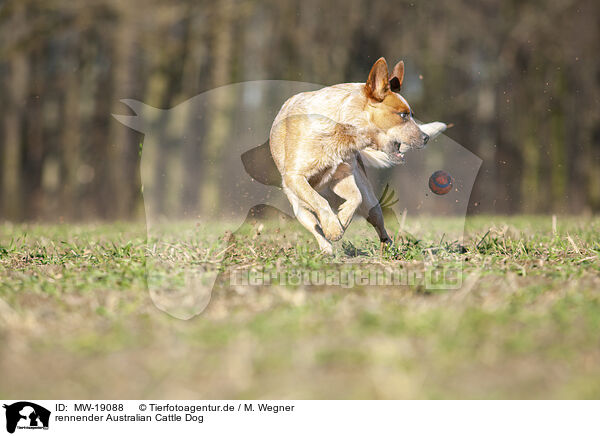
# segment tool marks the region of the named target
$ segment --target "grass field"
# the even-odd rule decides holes
[[[192,266],[209,255],[218,260],[220,270],[263,267],[272,271],[296,266],[317,271],[335,262],[336,268],[398,268],[421,271],[449,264],[462,265],[463,287],[458,290],[430,290],[420,284],[399,287],[359,286],[351,288],[320,286],[230,286],[221,282],[214,290],[210,304],[201,315],[184,322],[159,311],[149,297],[145,264],[146,236],[144,224],[58,225],[0,225],[0,397],[5,398],[464,398],[599,398],[600,390],[600,218],[559,218],[554,232],[551,217],[486,217],[469,218],[465,228],[464,250],[453,250],[448,242],[443,252],[407,236],[397,239],[398,244],[382,250],[369,229],[343,245],[338,242],[334,259],[320,255],[308,234],[299,229],[279,233],[276,229],[251,230],[219,240],[227,249],[204,253],[186,239],[170,243],[170,260]]]

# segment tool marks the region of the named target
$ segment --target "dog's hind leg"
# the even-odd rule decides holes
[[[358,209],[359,215],[365,217],[368,223],[374,227],[378,235],[381,242],[388,243],[392,242],[385,228],[383,215],[379,200],[375,194],[363,168],[360,166],[354,170],[354,177],[362,196],[362,203]]]
[[[285,187],[284,190],[292,206],[295,215],[299,222],[310,232],[311,232],[319,244],[320,250],[328,254],[333,254],[332,245],[324,236],[316,216],[309,209],[305,207],[295,194]]]
[[[377,204],[373,206],[367,211],[366,208],[363,210],[359,210],[359,214],[365,217],[367,221],[374,227],[379,237],[380,241],[387,244],[392,242],[392,241],[387,232],[384,225],[384,221],[381,207],[378,202]]]

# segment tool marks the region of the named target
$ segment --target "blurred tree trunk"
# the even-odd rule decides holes
[[[568,212],[567,201],[567,174],[569,158],[566,151],[565,123],[565,117],[562,105],[566,98],[566,88],[564,80],[564,75],[560,70],[556,76],[552,102],[550,103],[551,115],[550,119],[551,125],[551,135],[550,146],[551,150],[550,159],[552,163],[551,174],[552,210],[559,212]],[[575,160],[575,155],[570,157]]]
[[[541,186],[545,186],[544,180],[546,177],[545,172],[541,171],[541,154],[547,147],[547,139],[543,127],[539,127],[541,121],[537,116],[538,112],[534,111],[526,116],[516,115],[512,110],[510,114],[517,127],[516,141],[520,142],[519,147],[521,151],[522,171],[519,178],[521,191],[521,212],[532,214],[540,210],[543,203],[542,199]],[[521,49],[514,54],[515,60],[515,73],[523,76],[519,83],[515,84],[514,97],[514,107],[523,107],[529,103],[537,106],[536,102],[540,100],[536,95],[536,91],[543,82],[543,77],[535,72],[528,72],[528,68],[538,60],[534,58],[532,59],[529,52]],[[544,98],[539,106],[545,106]],[[546,208],[550,205],[546,204]]]
[[[61,214],[76,219],[83,219],[79,203],[79,183],[77,174],[80,163],[81,144],[80,119],[80,97],[79,57],[78,45],[73,42],[67,48],[67,67],[63,79],[63,98],[61,119],[62,129],[60,152],[60,161],[62,178],[59,193]]]
[[[234,96],[230,93],[219,93],[219,98],[210,103],[211,110],[204,150],[201,190],[201,206],[202,214],[209,216],[220,208],[219,189],[219,173],[224,170],[220,165],[222,153],[231,129],[231,114],[234,101]],[[211,85],[213,89],[228,83],[231,79],[233,42],[232,38],[235,9],[236,5],[233,0],[224,0],[214,4],[214,13],[212,30],[211,65]]]
[[[111,174],[112,181],[111,186],[118,187],[115,191],[115,216],[125,218],[131,217],[139,206],[140,196],[139,145],[141,141],[140,134],[111,119],[110,128],[113,146],[109,148],[109,157],[113,162]],[[135,29],[132,22],[138,11],[128,6],[121,5],[119,19],[114,38],[114,60],[113,69],[115,91],[112,106],[112,113],[119,113],[123,107],[119,100],[126,98],[138,98],[143,94],[144,79],[138,54],[139,50],[136,39]]]
[[[210,74],[206,60],[208,54],[203,42],[206,36],[207,18],[196,5],[191,5],[188,14],[187,23],[187,37],[185,55],[182,74],[182,97],[187,100],[196,96],[201,90],[202,78]],[[203,138],[207,123],[206,114],[193,108],[188,113],[185,129],[188,140],[182,153],[184,174],[182,198],[182,214],[187,215],[197,213],[199,186],[197,175],[201,162]]]
[[[182,171],[181,162],[177,159],[181,153],[180,143],[181,139],[180,134],[173,138],[172,125],[175,121],[168,110],[164,110],[151,122],[156,126],[160,126],[158,132],[152,140],[156,141],[151,148],[155,149],[158,154],[146,154],[144,159],[152,173],[144,177],[152,177],[154,185],[152,189],[155,207],[154,214],[171,216],[179,210]],[[153,54],[152,65],[153,74],[149,76],[144,100],[150,105],[162,109],[171,109],[181,87],[182,70],[185,54],[185,48],[181,41],[181,25],[184,20],[179,13],[175,19],[178,25],[179,33],[174,35],[167,32],[168,37],[162,39],[162,50]],[[168,22],[160,24],[168,29],[174,23]],[[156,41],[156,36],[152,36],[146,44]]]
[[[43,95],[45,87],[45,60],[46,46],[39,46],[31,51],[28,60],[30,67],[31,74],[28,82],[27,99],[24,111],[25,117],[25,123],[24,130],[25,134],[24,151],[22,158],[22,176],[21,181],[23,188],[23,196],[26,201],[24,205],[24,218],[30,220],[38,219],[43,211],[44,196],[42,190],[42,173],[45,154],[46,150],[43,135],[44,125],[43,108],[44,102]]]
[[[2,167],[0,168],[2,180],[2,202],[0,206],[2,210],[1,217],[12,220],[24,219],[24,206],[22,184],[22,164],[25,105],[29,79],[29,66],[27,53],[21,50],[12,50],[10,58],[6,61],[7,75],[4,81],[4,94],[6,99],[3,110],[4,125],[2,142]],[[7,31],[13,38],[22,38],[26,31],[26,5],[22,3],[13,4],[12,15],[8,21],[2,23],[4,35]]]
[[[23,144],[23,119],[25,98],[29,73],[29,67],[26,56],[21,53],[15,53],[8,64],[9,72],[6,82],[6,93],[7,97],[4,116],[2,183],[3,193],[2,216],[7,219],[16,220],[24,218],[23,213],[23,194],[21,188],[22,177],[21,170],[21,156]]]
[[[95,89],[93,100],[93,111],[91,119],[91,125],[88,133],[91,158],[90,162],[94,170],[94,176],[88,194],[94,198],[90,210],[94,219],[108,219],[115,216],[115,190],[112,184],[114,179],[111,175],[111,166],[115,164],[109,157],[113,154],[111,148],[115,146],[110,141],[110,131],[107,127],[107,120],[110,115],[114,96],[114,71],[104,65],[96,64]],[[114,54],[114,49],[111,45],[111,41],[100,37],[100,35],[94,35],[97,39],[93,41],[96,57],[111,59]]]
[[[477,123],[479,127],[476,131],[479,136],[478,146],[475,153],[483,160],[479,175],[479,182],[474,185],[471,198],[473,199],[469,210],[478,212],[480,207],[479,204],[482,199],[496,198],[498,194],[497,187],[497,139],[495,135],[495,117],[497,112],[498,102],[497,95],[490,82],[483,82],[479,88],[477,97],[476,114]],[[488,71],[487,73],[491,78],[494,73]],[[486,208],[490,204],[485,204]]]

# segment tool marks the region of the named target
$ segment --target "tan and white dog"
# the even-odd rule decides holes
[[[297,218],[316,238],[322,251],[332,253],[331,241],[339,241],[357,211],[375,228],[382,243],[391,241],[385,229],[381,207],[365,172],[364,164],[381,167],[403,163],[405,151],[424,147],[430,137],[444,131],[447,125],[437,122],[419,126],[414,120],[410,106],[399,93],[404,78],[404,63],[397,63],[389,77],[386,59],[381,58],[373,65],[366,83],[346,83],[295,95],[285,102],[275,119],[270,134],[270,151],[282,178],[282,185]],[[329,200],[335,197],[342,202],[335,213]]]

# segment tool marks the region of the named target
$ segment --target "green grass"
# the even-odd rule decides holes
[[[484,217],[469,218],[462,241],[453,233],[441,239],[422,238],[415,232],[397,232],[396,245],[381,248],[372,231],[358,223],[332,257],[320,255],[308,234],[292,224],[249,225],[236,234],[222,237],[222,223],[207,228],[184,223],[162,229],[147,241],[144,225],[121,223],[94,225],[0,225],[0,395],[4,398],[534,398],[599,398],[600,390],[600,218],[559,217],[555,233],[550,217]],[[420,273],[451,266],[459,269],[463,286],[454,290],[432,290],[419,280],[411,286],[233,285],[227,280],[230,271],[329,271],[374,272],[389,269]],[[188,321],[176,319],[155,308],[147,286],[185,285],[171,266],[184,270],[209,266],[221,274],[205,312]],[[161,261],[147,275],[146,253]]]

